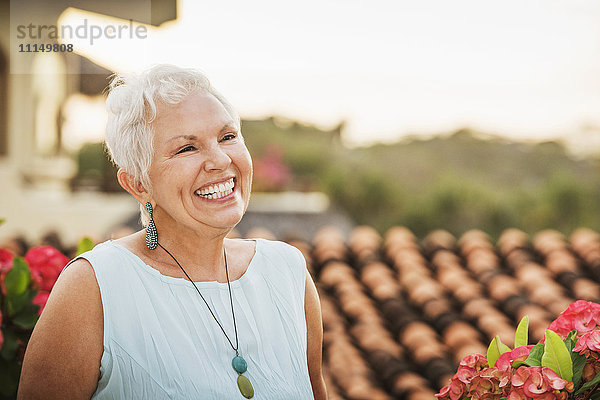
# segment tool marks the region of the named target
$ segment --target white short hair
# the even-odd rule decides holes
[[[115,75],[108,88],[109,92],[106,102],[108,117],[106,132],[106,146],[113,162],[128,173],[136,184],[140,184],[151,194],[152,188],[149,175],[153,151],[153,130],[152,123],[157,117],[157,103],[178,104],[191,93],[197,90],[201,90],[214,96],[222,104],[240,129],[240,120],[237,113],[228,101],[213,88],[205,75],[198,70],[179,67],[162,63],[138,74],[126,75]],[[141,222],[146,227],[149,221],[149,216],[143,204],[140,204]]]

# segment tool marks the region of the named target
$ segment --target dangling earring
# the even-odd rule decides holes
[[[153,217],[153,211],[150,201],[145,204],[146,209],[150,215],[150,220],[147,228],[146,239],[146,244],[149,250],[153,250],[157,248],[158,242],[158,236],[156,228]]]

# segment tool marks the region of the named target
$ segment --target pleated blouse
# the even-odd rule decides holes
[[[162,275],[124,247],[112,241],[108,241],[77,257],[87,259],[92,266],[100,289],[104,318],[104,344],[98,386],[93,399],[244,399],[237,386],[237,373],[231,365],[235,353],[202,299],[188,280]],[[304,308],[305,281],[307,272],[304,258],[297,249],[281,242],[253,238],[256,242],[255,253],[245,273],[238,280],[230,281],[239,340],[239,353],[247,361],[247,370],[244,374],[254,386],[255,400],[300,399],[314,399],[307,364],[307,332]],[[213,281],[195,283],[235,346],[235,334],[227,283]]]

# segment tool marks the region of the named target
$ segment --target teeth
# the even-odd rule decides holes
[[[209,199],[216,199],[224,197],[232,193],[235,185],[232,177],[231,179],[223,183],[198,190],[195,193],[200,196]]]

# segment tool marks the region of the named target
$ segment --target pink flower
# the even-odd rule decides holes
[[[49,296],[49,292],[41,291],[34,297],[34,298],[32,302],[40,307],[39,312],[38,310],[38,315],[42,315],[41,314],[45,306]]]
[[[463,395],[466,395],[472,379],[477,376],[478,372],[486,368],[488,363],[486,358],[479,354],[473,354],[465,357],[460,363],[458,370],[451,380],[451,383],[443,388],[436,396],[440,399],[447,400],[459,400],[463,398]]]
[[[436,396],[438,399],[447,400],[460,400],[463,398],[463,394],[466,394],[466,385],[457,379],[456,374],[452,379],[450,384],[444,387]]]
[[[7,271],[11,269],[13,264],[13,259],[14,257],[12,253],[5,249],[1,248],[0,249],[0,272],[7,270],[5,271]]]
[[[537,395],[533,398],[526,395],[523,389],[519,388],[512,388],[506,400],[556,400],[557,398],[555,394],[548,392],[541,395]],[[563,400],[562,398],[559,399]]]
[[[521,366],[514,373],[511,380],[512,386],[518,388],[522,389],[523,394],[529,397],[535,397],[535,399],[554,399],[553,391],[558,390],[565,389],[568,383],[549,368],[545,367],[531,367]],[[547,392],[551,397],[546,396]]]
[[[486,357],[480,354],[472,354],[465,357],[464,357],[462,361],[460,362],[460,366],[464,366],[476,369],[476,370],[480,370],[488,366],[488,362],[486,358]]]
[[[478,372],[487,367],[488,362],[486,358],[479,354],[467,355],[460,363],[459,367],[455,376],[456,379],[466,385],[470,384],[471,380]]]
[[[4,283],[5,281],[6,274],[12,269],[13,265],[13,259],[14,257],[12,253],[5,249],[0,248],[0,289],[2,294],[6,294],[6,288]]]
[[[549,329],[552,330],[564,338],[567,336],[570,331],[574,329],[581,333],[592,331],[598,325],[600,325],[600,305],[596,303],[579,300],[567,306],[569,307],[550,325]]]
[[[57,250],[50,246],[39,246],[29,250],[25,256],[25,260],[28,264],[31,271],[32,279],[39,288],[43,291],[50,291],[57,279],[60,273],[69,260]]]
[[[526,346],[521,346],[516,348],[510,352],[503,353],[498,359],[495,364],[495,365],[499,370],[504,371],[510,370],[514,361],[524,361],[529,356],[531,349],[535,346],[531,345]]]
[[[595,330],[590,332],[584,333],[578,340],[573,349],[573,351],[577,352],[581,352],[586,350],[591,351],[600,352],[600,330]]]
[[[469,394],[473,400],[496,400],[506,396],[509,388],[503,388],[502,382],[503,378],[503,372],[494,367],[494,368],[485,368],[472,378],[470,387]]]

